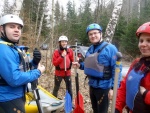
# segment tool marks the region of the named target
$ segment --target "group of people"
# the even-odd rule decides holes
[[[74,61],[73,49],[67,48],[68,40],[67,36],[60,36],[58,40],[59,47],[53,52],[52,62],[55,67],[55,77],[54,84],[53,95],[57,97],[59,88],[62,80],[64,80],[66,84],[66,89],[69,93],[73,100],[72,90],[71,75],[71,67],[76,68],[83,70],[88,79],[89,92],[93,113],[107,113],[108,111],[109,102],[112,98],[113,94],[114,83],[116,63],[117,59],[117,54],[118,50],[114,45],[103,40],[102,33],[102,28],[98,23],[93,23],[88,25],[86,29],[86,33],[91,44],[91,45],[86,53],[85,59],[86,60],[82,62]],[[9,14],[4,16],[0,20],[0,30],[1,34],[0,43],[0,91],[0,109],[5,113],[17,113],[18,111],[21,113],[25,113],[25,95],[27,84],[32,82],[38,79],[45,70],[45,66],[40,64],[41,54],[39,50],[35,49],[33,52],[33,60],[26,62],[25,57],[26,55],[19,51],[19,47],[17,45],[21,36],[21,31],[24,25],[22,19],[15,15]],[[150,21],[140,26],[137,30],[136,35],[139,42],[138,46],[141,53],[141,57],[137,59],[132,63],[126,76],[122,81],[121,70],[119,73],[117,96],[116,100],[115,113],[122,113],[123,108],[125,108],[131,113],[150,113],[150,49]],[[28,66],[25,65],[28,63],[30,64],[30,68],[27,69]],[[122,70],[122,64],[118,67]]]

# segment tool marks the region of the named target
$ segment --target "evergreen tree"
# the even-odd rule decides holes
[[[56,25],[58,25],[60,22],[60,6],[58,0],[57,0],[55,5],[55,9],[54,14],[55,17],[54,17]]]
[[[90,0],[86,0],[83,7],[83,10],[80,15],[81,17],[81,23],[78,29],[78,34],[80,35],[79,40],[80,40],[82,44],[86,45],[90,45],[89,42],[88,36],[87,36],[86,32],[86,28],[89,24],[93,23],[93,18],[94,18],[92,14],[92,11],[90,7],[91,3]]]
[[[137,17],[136,19],[132,19],[132,22],[131,20],[127,26],[126,27],[125,32],[126,33],[122,34],[121,39],[121,50],[123,53],[130,54],[134,59],[138,54],[139,56],[139,50],[137,46],[138,45],[138,41],[136,35],[135,36],[136,31],[139,26],[138,24],[137,26],[138,21]]]

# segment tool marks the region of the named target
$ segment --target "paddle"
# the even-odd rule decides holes
[[[76,92],[77,96],[75,98],[75,108],[73,112],[76,113],[84,113],[84,108],[83,97],[79,91],[79,82],[77,69],[75,67],[75,78],[76,88]],[[76,49],[75,47],[75,52],[74,59],[76,63],[77,59],[77,40],[75,40],[76,45],[75,43],[76,47],[75,45]]]
[[[38,80],[39,79],[36,80],[32,82],[31,83],[31,88],[33,91],[34,97],[37,105],[38,111],[40,113],[44,113],[42,105],[40,99],[39,89],[37,88]],[[30,58],[29,54],[30,56],[29,52],[27,53],[27,51],[29,48],[25,46],[21,46],[19,47],[24,54],[27,54],[28,61],[28,66],[27,64],[28,70],[30,70],[29,66],[30,68],[29,64],[30,62]],[[19,54],[22,54],[19,52],[18,50]],[[38,61],[38,63],[39,63],[39,62]],[[25,65],[26,65],[26,64],[25,63]]]
[[[68,93],[68,89],[66,92],[65,99],[65,107],[64,105],[65,109],[65,113],[71,113],[72,109],[72,103],[70,94]]]
[[[119,51],[117,54],[117,59],[116,63],[115,74],[114,84],[114,88],[113,91],[114,89],[113,94],[112,105],[111,109],[111,113],[114,113],[115,111],[116,98],[117,94],[118,83],[118,79],[120,71],[120,67],[122,55]]]
[[[65,101],[65,107],[64,105],[65,109],[65,113],[71,113],[72,109],[72,100],[70,94],[69,95],[68,90],[66,90]],[[64,62],[65,72],[65,76],[67,76],[66,73],[67,69],[66,68],[66,56],[64,56]],[[65,50],[64,49],[64,51],[65,51]]]

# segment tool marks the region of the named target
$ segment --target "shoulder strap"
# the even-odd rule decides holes
[[[99,53],[110,43],[106,43],[103,47],[98,50],[97,53]]]
[[[3,41],[0,41],[0,44],[4,44],[10,46],[14,46],[14,44],[12,43],[7,42]]]
[[[18,48],[12,43],[7,42],[3,41],[0,41],[0,44],[4,44],[10,46],[10,47],[14,47],[14,50],[15,48],[18,52],[21,59],[21,61],[23,64],[24,71],[26,71],[26,70],[25,66],[26,68],[25,64],[26,66],[24,58],[25,57],[21,50]]]
[[[138,71],[144,63],[144,60],[139,59],[139,62],[138,60],[135,64],[134,62],[133,69],[135,69],[135,71]],[[150,70],[150,64],[146,66],[145,67],[142,71],[141,73],[145,73],[149,72]],[[146,75],[147,74],[145,74],[145,75]]]
[[[21,59],[22,64],[23,62],[23,67],[24,71],[26,71],[24,58],[23,59],[24,56],[22,52],[19,48],[15,47],[15,45],[11,43],[3,41],[0,41],[0,44],[4,44],[8,46],[13,47],[17,50]],[[0,86],[7,86],[8,84],[0,75]]]

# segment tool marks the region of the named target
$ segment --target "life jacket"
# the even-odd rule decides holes
[[[135,68],[132,69],[128,75],[126,83],[126,103],[130,110],[132,110],[133,113],[150,113],[150,105],[147,105],[144,101],[143,97],[140,92],[140,82],[142,78],[146,76],[147,71],[149,71],[147,67],[144,67],[146,68],[142,71],[140,70],[136,71]],[[135,64],[135,65],[139,65],[137,64],[139,63]]]
[[[25,72],[29,70],[30,66],[29,65],[29,60],[26,54],[23,52],[13,44],[8,42],[2,41],[0,41],[0,44],[4,44],[9,46],[17,50],[19,54],[21,61],[20,65],[19,66],[20,70]],[[8,84],[1,76],[0,74],[0,85],[8,85]]]
[[[91,54],[85,58],[84,67],[84,73],[89,77],[99,79],[97,78],[101,79],[106,80],[111,78],[111,70],[110,66],[104,66],[103,64],[99,64],[97,58],[98,60],[98,56],[103,49],[109,44],[107,43],[96,52],[92,54]]]
[[[71,62],[69,57],[68,50],[67,50],[67,55],[65,56],[66,57],[66,59],[64,58],[64,60],[59,65],[55,67],[56,68],[56,70],[65,70],[65,64],[66,64],[66,70],[70,70],[71,69]],[[58,49],[58,51],[61,56],[61,51]],[[66,60],[66,61],[65,61]],[[66,63],[65,62],[66,62]]]

